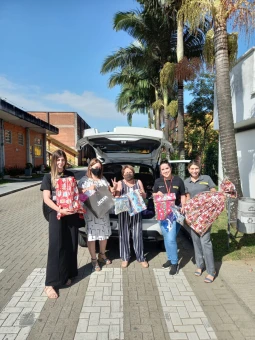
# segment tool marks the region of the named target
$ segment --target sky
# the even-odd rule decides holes
[[[117,111],[115,105],[116,98],[119,93],[119,87],[109,89],[108,84],[109,74],[101,75],[100,70],[105,58],[115,52],[121,47],[125,47],[135,41],[126,33],[121,31],[117,32],[113,30],[113,16],[120,11],[127,11],[139,8],[139,4],[134,0],[0,0],[0,24],[1,40],[0,63],[0,98],[1,98],[26,111],[75,111],[92,127],[96,128],[100,131],[110,131],[116,126],[128,126],[126,117]],[[136,113],[133,117],[133,126],[147,127],[147,116]],[[247,43],[242,37],[239,41],[239,57],[254,45],[254,40]],[[192,99],[186,92],[185,99],[185,105]]]

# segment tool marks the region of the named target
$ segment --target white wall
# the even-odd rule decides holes
[[[241,132],[236,134],[237,153],[238,159],[238,163],[240,175],[242,189],[244,197],[248,197],[255,198],[255,128],[247,131]],[[218,172],[220,181],[222,178],[223,180],[222,161],[220,149],[220,143],[219,146],[219,170]]]
[[[230,78],[234,124],[236,131],[236,143],[239,169],[243,194],[246,197],[250,197],[255,198],[255,47],[254,47],[248,51],[238,60],[236,66],[231,70]],[[215,91],[214,112],[214,128],[218,131],[218,116],[216,92]],[[219,151],[219,168],[218,172],[221,180],[223,177],[221,153]]]
[[[230,80],[232,99],[232,104],[234,123],[239,123],[243,121],[247,120],[255,116],[255,47],[253,47],[242,56],[237,62],[237,63],[230,73]],[[217,100],[216,93],[215,91],[214,108],[214,129],[218,130],[218,119]],[[247,121],[247,125],[249,124]]]
[[[250,197],[255,198],[255,129],[237,133],[236,136],[237,152],[240,175],[243,193],[244,197]]]

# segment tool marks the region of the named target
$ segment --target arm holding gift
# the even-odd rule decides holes
[[[43,193],[43,199],[45,203],[46,204],[53,210],[57,211],[57,212],[62,214],[63,215],[71,215],[75,213],[75,211],[67,209],[63,209],[55,204],[52,200],[51,198],[51,194],[50,190],[44,190]]]
[[[141,180],[138,180],[139,192],[144,200],[146,197],[146,195],[143,184],[142,184]]]

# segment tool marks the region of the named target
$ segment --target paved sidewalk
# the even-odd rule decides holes
[[[38,178],[33,180],[29,180],[15,181],[11,182],[0,185],[0,197],[22,190],[41,184],[42,178]]]
[[[102,272],[91,275],[90,255],[87,248],[79,248],[79,274],[72,286],[60,289],[60,296],[57,301],[45,300],[45,294],[42,292],[47,255],[48,236],[47,223],[41,214],[41,192],[35,187],[0,198],[0,340],[30,340],[117,339],[134,340],[164,340],[174,339],[197,340],[215,339],[222,340],[255,340],[255,261],[239,261],[216,263],[218,275],[214,283],[204,284],[205,272],[200,278],[193,275],[195,270],[193,248],[192,244],[181,231],[178,237],[178,243],[181,273],[172,278],[167,271],[160,268],[166,257],[165,252],[158,249],[156,243],[145,243],[145,251],[150,267],[145,270],[133,257],[127,269],[121,270],[117,240],[110,240],[108,246],[109,256],[113,261],[113,265],[105,266]],[[96,309],[89,311],[87,307],[95,307]],[[97,306],[100,300],[103,306]]]
[[[39,178],[31,179],[26,179],[14,180],[11,182],[0,185],[0,197],[3,196],[19,191],[38,185],[40,185],[43,177]],[[87,167],[83,167],[85,168],[70,168],[69,170],[73,172],[76,176],[76,179],[79,179],[84,174],[87,169]]]

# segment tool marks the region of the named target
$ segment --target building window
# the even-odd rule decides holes
[[[23,146],[24,144],[24,135],[22,133],[18,133],[18,144]]]
[[[35,138],[34,141],[34,153],[35,157],[42,157],[42,140],[39,138]]]
[[[38,145],[42,145],[42,140],[39,138],[35,138],[34,140],[34,144]]]
[[[5,130],[5,143],[7,143],[11,144],[12,142],[12,132],[9,130]]]

